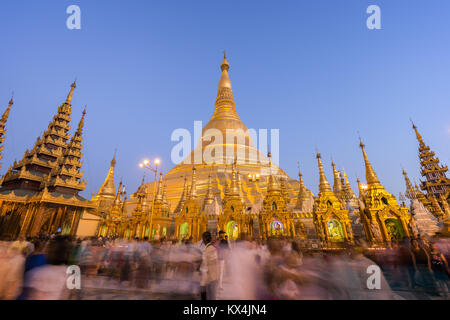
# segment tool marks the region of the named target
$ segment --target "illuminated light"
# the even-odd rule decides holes
[[[159,165],[160,163],[160,159],[155,159],[154,162],[155,165]]]
[[[145,164],[141,163],[138,165],[142,168],[145,166],[143,165]]]
[[[146,165],[150,164],[149,163],[149,161],[148,160],[144,160],[143,164]]]

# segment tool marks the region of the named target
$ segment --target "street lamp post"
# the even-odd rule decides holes
[[[160,160],[155,158],[154,163],[155,168],[151,165],[149,160],[144,160],[139,166],[142,168],[144,168],[154,172],[155,176],[154,183],[154,191],[152,203],[152,206],[150,214],[149,233],[149,237],[151,241],[152,237],[152,221],[154,208],[156,193],[156,185],[157,181],[158,165],[160,164]]]

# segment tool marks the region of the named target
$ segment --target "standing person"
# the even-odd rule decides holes
[[[450,275],[448,264],[444,254],[440,251],[435,243],[430,245],[431,252],[430,250],[430,255],[431,265],[436,283],[442,293],[442,296],[447,299],[448,295],[448,291],[449,273]]]
[[[212,241],[212,237],[210,232],[205,231],[202,236],[203,243],[205,246],[202,256],[202,262],[200,267],[201,275],[201,296],[202,300],[215,300],[219,275],[218,260],[218,256],[217,249],[213,246]]]
[[[412,246],[411,247],[411,253],[418,280],[419,280],[420,284],[424,287],[425,291],[430,294],[436,294],[432,273],[433,273],[431,266],[430,256],[427,251],[423,248],[419,246],[419,242],[416,239],[412,239],[411,242]]]
[[[229,246],[228,242],[225,238],[225,232],[221,230],[222,231],[219,231],[218,254],[219,270],[219,281],[218,285],[220,290],[224,289],[223,288],[223,280],[225,269],[225,263],[227,259],[230,247]]]
[[[7,248],[5,247],[6,252],[0,252],[0,300],[16,300],[22,291],[23,282],[26,257],[25,259],[26,252],[23,243],[15,241]]]
[[[66,285],[67,275],[66,273],[68,265],[67,265],[70,253],[72,248],[70,242],[65,238],[61,236],[56,236],[50,241],[47,252],[47,262],[49,263],[34,268],[27,273],[27,282],[28,292],[27,299],[32,300],[64,300],[68,299],[70,293]]]

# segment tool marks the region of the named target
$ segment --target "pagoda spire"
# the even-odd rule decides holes
[[[82,134],[86,112],[86,107],[83,112],[76,131],[65,149],[63,157],[59,165],[59,168],[55,168],[51,175],[53,179],[50,184],[50,187],[56,187],[58,186],[68,188],[68,189],[83,190],[86,184],[80,180],[83,174],[80,170],[82,165],[81,161],[82,157]]]
[[[370,163],[367,155],[365,150],[365,146],[361,139],[360,141],[360,147],[362,151],[365,164],[366,172],[366,179],[368,186],[376,186],[380,185],[380,184],[379,180]]]
[[[71,88],[69,93],[66,99],[66,104],[70,105],[73,97],[74,90],[76,87],[76,80],[71,84]]]
[[[214,196],[212,188],[212,176],[210,171],[208,178],[208,185],[206,194],[204,202],[204,204],[212,204],[214,201]]]
[[[425,146],[425,144],[422,137],[419,132],[417,127],[411,119],[411,121],[413,130],[415,131],[416,137],[418,141],[420,146]]]
[[[406,187],[405,196],[411,200],[416,198],[416,193],[414,188],[405,170],[403,168],[402,173],[404,176]]]
[[[217,97],[215,105],[215,111],[211,119],[211,120],[236,120],[241,121],[236,111],[231,82],[228,72],[230,68],[230,65],[226,58],[226,54],[224,54],[224,59],[221,65],[222,72],[220,80],[219,80]]]
[[[239,184],[237,176],[236,169],[237,160],[235,159],[234,163],[232,165],[232,172],[230,188],[230,195],[239,196],[240,194]]]
[[[272,167],[271,152],[268,153],[269,163],[269,175],[267,185],[267,192],[281,192],[281,190],[280,186],[277,182],[275,177],[272,174]]]
[[[196,178],[196,170],[195,165],[192,170],[193,170],[191,185],[190,192],[190,199],[196,199],[197,195]]]
[[[319,174],[319,193],[326,192],[332,192],[331,187],[324,173],[323,166],[321,159],[321,154],[317,152],[316,157],[318,162]]]
[[[346,172],[343,169],[343,191],[347,200],[349,200],[353,198],[356,198],[356,196],[353,191],[349,182]]]
[[[340,176],[339,172],[336,169],[336,167],[334,162],[332,159],[332,166],[334,179],[333,190],[337,195],[341,193],[343,190],[342,182]]]
[[[158,182],[156,198],[154,199],[157,201],[162,201],[163,199],[163,173],[161,170],[160,175],[160,177]]]
[[[7,107],[7,108],[3,114],[1,119],[0,120],[0,159],[2,159],[2,157],[1,153],[3,150],[4,146],[2,145],[5,139],[6,129],[5,130],[6,123],[8,119],[11,108],[14,103],[13,100],[12,96]],[[1,165],[0,163],[0,167],[1,169]]]
[[[297,198],[296,208],[301,209],[302,209],[304,201],[308,198],[307,189],[304,183],[302,176],[302,174],[299,166],[299,173],[298,171],[299,181],[299,190]]]
[[[436,157],[434,152],[430,150],[430,147],[425,144],[418,130],[416,125],[412,123],[417,139],[419,143],[419,157],[421,168],[421,174],[427,181],[422,182],[420,188],[427,193],[427,196],[434,195],[435,199],[439,202],[442,194],[448,197],[449,193],[448,191],[450,188],[450,178],[447,178],[446,174],[449,167],[441,165],[438,157]]]
[[[360,198],[364,197],[365,193],[365,189],[362,184],[360,180],[359,179],[358,177],[357,179],[357,183],[359,192],[359,196]]]
[[[189,193],[187,180],[187,176],[185,174],[184,179],[184,181],[183,190],[179,201],[177,206],[175,210],[176,213],[180,213],[185,203]]]
[[[104,197],[114,197],[116,193],[114,179],[114,171],[116,163],[116,153],[115,151],[113,158],[110,163],[110,167],[107,175],[95,198]]]

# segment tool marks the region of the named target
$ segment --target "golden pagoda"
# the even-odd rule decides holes
[[[248,129],[242,122],[237,113],[229,73],[230,65],[225,55],[221,68],[221,72],[214,112],[209,122],[204,127],[198,144],[188,157],[169,171],[163,178],[167,191],[167,201],[172,211],[175,222],[175,233],[178,238],[192,237],[196,240],[200,230],[233,230],[233,237],[244,235],[261,236],[258,221],[258,214],[262,207],[263,198],[267,190],[267,179],[269,172],[278,179],[282,180],[283,196],[287,202],[295,201],[298,191],[299,183],[290,177],[274,164],[255,147]],[[131,208],[138,205],[137,198],[131,197],[129,204]],[[193,180],[188,191],[187,177],[192,173]],[[153,183],[148,184],[147,190],[153,190]],[[231,135],[232,142],[227,141],[227,135]],[[258,180],[252,180],[250,176],[257,176]],[[198,226],[200,220],[202,225]]]
[[[365,150],[365,146],[361,140],[360,145],[363,155],[366,172],[366,177],[367,185],[364,186],[358,181],[360,192],[360,197],[363,203],[363,208],[360,213],[363,217],[362,221],[365,225],[364,228],[368,240],[373,243],[385,243],[394,240],[400,240],[406,237],[411,237],[411,233],[410,224],[411,216],[407,207],[400,206],[394,196],[385,190],[372,167]]]
[[[340,200],[332,189],[325,175],[320,153],[317,153],[316,157],[318,162],[319,174],[319,192],[314,204],[314,222],[318,238],[324,242],[328,243],[351,242],[353,241],[353,235],[351,221],[348,210],[345,208],[345,204]],[[343,190],[337,190],[341,192]]]
[[[81,216],[86,209],[93,209],[92,203],[77,194],[86,188],[86,183],[82,178],[81,165],[82,133],[86,111],[84,111],[76,131],[71,138],[69,134],[72,110],[71,103],[76,83],[74,82],[64,103],[58,109],[47,129],[37,140],[32,149],[26,151],[23,157],[19,162],[15,161],[2,178],[0,192],[0,234],[7,237],[16,238],[20,236],[35,236],[42,233],[48,234],[58,232],[75,236]],[[9,108],[13,104],[11,99]],[[1,121],[4,124],[6,118]]]
[[[175,235],[178,239],[183,240],[191,238],[195,241],[200,240],[203,232],[206,231],[207,220],[202,208],[202,204],[197,194],[197,183],[196,168],[193,166],[191,184],[189,188],[185,190],[187,195],[179,213],[175,217]]]
[[[292,210],[288,207],[289,203],[289,199],[284,192],[286,192],[283,186],[283,180],[281,180],[279,184],[276,177],[270,172],[267,181],[267,190],[263,202],[263,206],[259,216],[259,221],[260,229],[264,238],[269,237],[277,237],[281,236],[290,237],[296,237],[294,214]],[[271,155],[269,152],[269,161],[271,164]]]

